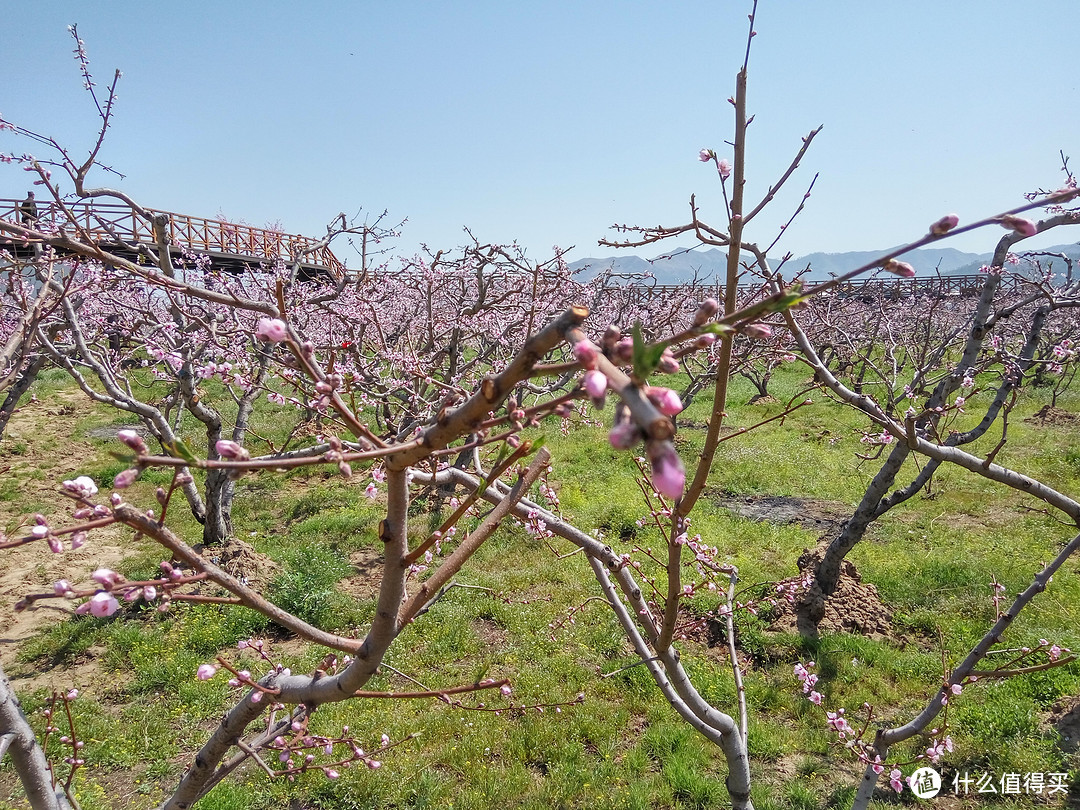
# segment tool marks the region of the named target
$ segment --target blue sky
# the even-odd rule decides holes
[[[96,125],[73,59],[66,25],[77,22],[100,86],[121,68],[120,100],[102,158],[128,175],[120,186],[151,207],[263,224],[279,220],[289,232],[318,233],[339,210],[409,218],[398,249],[449,248],[464,242],[466,225],[483,241],[519,242],[535,260],[549,257],[551,245],[577,246],[570,259],[613,253],[595,245],[612,223],[682,224],[694,192],[708,219],[721,224],[721,198],[714,172],[696,160],[702,146],[728,155],[733,84],[745,41],[749,2],[735,2],[278,2],[88,3],[43,1],[5,9],[0,113],[17,123],[57,137],[83,155]],[[761,196],[814,126],[825,125],[798,174],[749,237],[765,245],[794,208],[815,171],[821,174],[807,208],[780,245],[796,254],[885,248],[921,236],[930,222],[951,211],[966,221],[1015,206],[1027,190],[1060,186],[1060,149],[1080,160],[1080,94],[1072,57],[1080,10],[1077,0],[1041,0],[1026,4],[985,0],[889,3],[848,0],[761,0],[750,74],[749,198]],[[0,196],[24,196],[27,175],[0,165]],[[959,237],[952,246],[978,252],[990,251],[1000,231]],[[1080,235],[1061,231],[1043,244],[1076,241]],[[0,152],[26,149],[4,133]]]

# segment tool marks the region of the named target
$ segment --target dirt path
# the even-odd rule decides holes
[[[82,393],[72,388],[51,393],[47,400],[29,402],[15,412],[0,443],[0,526],[12,539],[21,536],[34,517],[24,513],[26,504],[37,504],[49,522],[60,526],[70,521],[71,501],[59,494],[59,482],[83,474],[85,460],[99,455],[99,447],[79,434],[78,423],[92,413],[93,405]],[[27,593],[51,592],[54,581],[65,578],[75,587],[91,583],[90,574],[98,567],[112,567],[130,553],[129,532],[110,527],[93,532],[85,546],[54,555],[41,541],[0,552],[0,663],[16,683],[22,673],[16,661],[18,646],[45,626],[65,619],[73,613],[73,605],[59,600],[41,600],[33,609],[16,613],[13,605]]]

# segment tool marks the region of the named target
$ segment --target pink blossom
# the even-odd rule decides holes
[[[288,328],[286,323],[279,319],[261,318],[258,322],[255,335],[258,339],[278,343],[287,339],[288,335]]]
[[[595,400],[603,397],[608,385],[607,377],[601,372],[597,370],[590,370],[585,373],[583,380],[583,386],[587,394]]]
[[[77,550],[85,544],[89,534],[85,531],[78,531],[73,534],[71,538],[71,546],[72,550]]]
[[[60,579],[53,583],[53,590],[55,595],[60,596],[64,596],[72,590],[69,582],[65,579]]]
[[[83,498],[89,498],[98,492],[98,488],[93,480],[87,476],[80,476],[72,480],[68,480],[63,482],[64,489],[71,493]]]
[[[503,685],[500,689],[501,695],[509,697],[512,691],[510,685]]]
[[[371,500],[375,500],[378,494],[378,490],[374,482],[369,482],[365,489],[365,495]]]
[[[332,780],[339,778],[340,775],[338,771],[333,769],[326,769],[325,772],[326,777]]]
[[[819,692],[813,690],[809,693],[808,698],[809,700],[816,705],[821,705],[823,697]]]
[[[201,681],[205,681],[213,678],[217,671],[217,667],[211,664],[204,664],[199,666],[197,672],[197,678]]]
[[[119,604],[117,600],[109,593],[105,591],[99,591],[92,596],[89,601],[89,612],[96,617],[101,618],[110,616],[118,610]]]
[[[717,164],[717,168],[721,178],[725,180],[729,178],[732,172],[732,167],[729,161],[722,159]]]
[[[902,774],[900,770],[893,768],[890,773],[890,785],[895,792],[899,794],[903,789]]]
[[[702,162],[708,162],[713,159],[714,155],[713,151],[706,148],[702,148],[699,152],[699,160]]]

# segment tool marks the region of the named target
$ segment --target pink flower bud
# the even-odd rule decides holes
[[[661,356],[657,366],[658,372],[664,374],[673,374],[678,373],[680,367],[670,348],[665,348]]]
[[[102,586],[108,588],[120,582],[122,578],[118,573],[107,568],[99,568],[91,575],[93,580]]]
[[[591,398],[596,399],[603,397],[608,385],[607,377],[601,372],[597,370],[590,370],[585,373],[583,380],[583,386],[586,392]]]
[[[59,579],[53,585],[53,590],[55,595],[60,596],[64,596],[71,591],[70,583],[65,579]]]
[[[713,150],[702,148],[699,152],[699,160],[702,162],[708,162],[712,160],[714,156]]]
[[[599,353],[597,348],[589,339],[585,339],[574,345],[573,350],[574,355],[584,368],[589,369],[594,369],[596,364],[597,358]]]
[[[891,259],[883,264],[883,269],[888,272],[903,278],[910,278],[915,276],[916,272],[914,268],[911,264],[894,259]]]
[[[658,493],[672,500],[676,500],[683,495],[685,484],[685,470],[681,461],[673,446],[668,442],[654,444],[649,450],[653,485]]]
[[[657,408],[663,414],[667,416],[672,416],[678,414],[684,409],[678,394],[672,389],[660,387],[650,387],[646,393],[648,398]]]
[[[639,428],[631,421],[624,421],[614,426],[609,434],[609,442],[614,449],[621,450],[628,450],[635,446],[642,438]]]
[[[138,453],[143,454],[148,450],[147,445],[141,436],[135,430],[122,430],[117,432],[117,438],[131,449]]]
[[[719,302],[714,298],[709,298],[701,303],[693,319],[693,324],[695,327],[704,325],[710,319],[718,313],[719,309]]]
[[[945,234],[957,226],[959,219],[956,214],[950,214],[943,217],[931,225],[930,230],[931,234],[940,236]]]
[[[706,348],[710,346],[715,342],[716,338],[715,334],[708,333],[698,336],[695,342],[696,345],[701,348]]]
[[[258,339],[277,343],[282,342],[288,338],[288,329],[286,323],[279,319],[261,318],[258,322],[255,335]]]
[[[78,531],[73,534],[71,538],[71,549],[76,550],[83,546],[86,542],[88,535],[87,531]]]
[[[203,664],[197,668],[197,678],[201,681],[205,681],[213,678],[217,671],[217,667],[211,664]]]
[[[1007,215],[1001,218],[1000,223],[1004,228],[1012,230],[1024,237],[1030,237],[1035,235],[1038,231],[1037,225],[1028,219],[1012,215]]]
[[[113,483],[114,488],[119,489],[123,489],[129,487],[139,475],[139,470],[135,468],[130,468],[123,471],[116,476]]]
[[[240,461],[245,461],[250,459],[250,453],[243,447],[234,441],[228,440],[218,440],[215,445],[216,452],[224,459]]]
[[[89,601],[89,611],[94,617],[102,618],[110,616],[118,610],[119,606],[118,602],[110,593],[103,591],[99,591],[92,596]]]
[[[743,327],[742,331],[744,335],[755,340],[764,340],[773,336],[773,330],[769,325],[760,323],[752,323]]]
[[[47,543],[51,552],[58,554],[63,552],[63,545],[59,538],[55,536],[48,536]]]

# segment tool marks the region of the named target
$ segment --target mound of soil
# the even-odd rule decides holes
[[[896,639],[892,629],[892,615],[880,598],[874,585],[863,582],[854,564],[846,560],[842,562],[840,579],[836,591],[826,600],[817,587],[801,591],[794,604],[782,600],[772,611],[773,621],[770,630],[794,632],[813,637],[818,632],[846,632],[865,636],[875,639]],[[791,587],[805,581],[807,573],[812,573],[824,556],[827,544],[823,543],[814,549],[806,549],[798,559],[799,575],[784,581],[784,585]],[[824,613],[816,632],[807,615],[821,612],[823,607]]]
[[[1071,426],[1080,425],[1080,415],[1063,409],[1046,405],[1030,417],[1025,420],[1025,423],[1042,425],[1057,426]]]
[[[218,548],[204,548],[202,552],[204,556],[209,555],[214,562],[245,585],[264,593],[272,582],[281,572],[281,567],[273,560],[257,551],[248,543],[237,538],[229,538]]]

